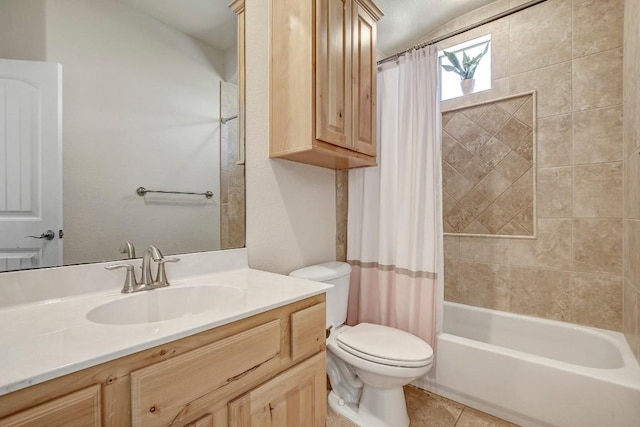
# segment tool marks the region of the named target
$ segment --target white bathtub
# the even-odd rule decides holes
[[[588,327],[445,302],[444,311],[444,332],[437,336],[435,365],[426,379],[417,381],[416,385],[480,410],[524,426],[640,427],[640,369],[622,334]]]

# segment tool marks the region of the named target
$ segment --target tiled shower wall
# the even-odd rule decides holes
[[[624,115],[623,132],[624,148],[623,152],[624,164],[624,218],[623,222],[624,238],[624,287],[623,310],[623,330],[628,341],[637,358],[640,360],[640,136],[640,121],[638,117],[640,113],[640,55],[638,51],[640,47],[640,8],[638,0],[625,0],[624,40],[624,60],[623,71]]]
[[[462,235],[489,235],[534,236],[534,186],[533,151],[534,145],[533,124],[534,94],[529,94],[442,113],[442,126],[443,226],[444,232]]]
[[[221,203],[220,228],[221,249],[239,248],[245,246],[245,190],[244,165],[238,165],[238,131],[239,119],[234,119],[225,124],[221,124],[221,154],[220,199]],[[228,82],[221,82],[221,116],[227,118],[238,114],[238,89],[236,85]]]
[[[475,305],[616,330],[622,329],[622,31],[624,0],[549,0],[531,8],[443,42],[439,47],[446,48],[490,32],[492,36],[492,90],[442,102],[442,111],[529,91],[537,91],[537,210],[538,238],[533,240],[485,237],[445,237],[445,299]],[[500,0],[450,22],[425,39],[452,31],[524,2]]]

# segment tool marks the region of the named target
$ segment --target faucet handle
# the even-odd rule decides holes
[[[135,270],[133,265],[129,264],[116,264],[110,265],[104,267],[105,269],[110,270],[114,270],[124,268],[126,269],[126,276],[124,285],[121,291],[123,293],[131,293],[135,291],[135,287],[139,285],[138,284],[135,274]]]
[[[170,284],[166,276],[165,263],[172,263],[179,262],[181,258],[173,257],[168,258],[163,258],[157,261],[158,267],[156,277],[156,281],[162,286],[169,286]]]

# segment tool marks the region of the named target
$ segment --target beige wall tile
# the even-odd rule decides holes
[[[625,89],[625,94],[629,93],[631,97],[626,99],[623,106],[623,118],[627,118],[623,120],[622,132],[623,138],[623,157],[626,158],[636,150],[637,134],[635,130],[636,122],[632,119],[635,115],[636,110],[640,111],[640,107],[637,106],[635,101],[637,93],[637,88],[635,85],[631,85],[628,93]],[[624,79],[628,81],[632,79]]]
[[[532,130],[521,142],[521,143],[518,147],[513,150],[526,160],[532,164],[534,160],[534,144],[533,140],[534,136]]]
[[[496,167],[497,171],[511,182],[515,182],[523,175],[530,170],[532,166],[531,163],[512,150]]]
[[[471,213],[475,218],[481,212],[489,206],[491,202],[485,197],[482,193],[475,189],[473,189],[458,202],[461,208]]]
[[[531,97],[526,101],[514,115],[516,118],[530,127],[534,126],[533,116],[534,118],[533,109],[533,98]]]
[[[453,209],[457,203],[455,199],[454,199],[450,196],[448,194],[445,190],[443,193],[443,214],[445,215]]]
[[[549,1],[510,16],[510,43],[511,73],[516,74],[544,67],[571,59],[571,47],[572,43],[571,32],[572,13],[571,0],[547,0]]]
[[[497,138],[506,145],[513,149],[518,147],[523,139],[528,136],[532,128],[513,117],[509,120],[508,120],[496,135]]]
[[[623,36],[621,23],[623,20],[624,0],[573,0],[573,57],[582,56],[621,46]]]
[[[559,218],[571,218],[572,216],[573,171],[571,167],[559,167],[557,168],[546,168],[538,169],[537,176],[537,206],[538,216],[544,218],[556,217]]]
[[[487,110],[491,106],[485,105],[479,105],[470,107],[457,111],[462,114],[471,120],[477,123],[480,118]],[[449,113],[454,115],[455,113]]]
[[[463,170],[459,171],[464,177],[466,179],[475,186],[478,183],[491,171],[491,167],[489,166],[483,161],[479,157],[474,157],[466,164]]]
[[[588,165],[574,166],[573,216],[579,218],[622,218],[622,162],[602,163]]]
[[[637,291],[631,284],[629,281],[625,280],[624,284],[623,299],[623,313],[622,330],[631,348],[636,349],[640,345],[638,342],[638,323],[637,321],[638,315],[637,311],[638,307],[638,301],[640,295]]]
[[[487,143],[486,142],[478,152],[478,156],[490,166],[495,168],[498,163],[503,160],[506,155],[512,150],[496,138],[492,137]]]
[[[474,93],[464,96],[450,99],[441,102],[441,110],[446,111],[496,99],[510,95],[510,80],[509,76],[504,78],[492,80],[492,88],[488,90]]]
[[[493,201],[507,189],[512,183],[497,171],[493,169],[476,187],[476,189],[483,193],[489,200]]]
[[[510,290],[511,294],[510,303],[510,310],[517,313],[531,315],[565,321],[569,321],[571,317],[571,272],[532,268],[510,267]]]
[[[601,109],[581,111],[574,113],[574,138],[573,148],[574,164],[595,163],[600,162],[617,161],[622,160],[622,105]]]
[[[459,302],[487,308],[503,310],[508,310],[509,306],[509,267],[494,264],[474,263],[459,261],[458,276],[457,281]]]
[[[475,220],[470,224],[463,230],[463,233],[469,234],[480,235],[485,235],[492,234],[487,228],[482,225],[479,221]]]
[[[515,114],[528,98],[524,97],[513,97],[503,100],[494,102],[494,105],[511,115]]]
[[[537,239],[531,240],[525,239],[509,240],[509,246],[508,261],[511,265],[558,269],[570,269],[572,265],[572,260],[571,229],[572,225],[570,219],[552,219],[538,218],[538,235]]]
[[[485,108],[485,110],[482,115],[475,120],[477,124],[481,126],[485,130],[493,135],[500,130],[511,117],[508,113],[492,104]]]
[[[640,219],[640,152],[632,152],[627,158],[624,164],[624,212],[625,218],[634,219]]]
[[[582,110],[622,104],[622,48],[616,48],[610,50],[580,58],[573,61],[573,110]]]
[[[444,217],[444,221],[452,227],[454,232],[460,233],[470,224],[474,221],[474,215],[470,212],[462,208],[460,204],[458,204]]]
[[[509,34],[508,30],[491,34],[491,76],[493,80],[510,76],[510,63]]]
[[[460,237],[459,244],[459,258],[462,260],[485,263],[502,264],[506,264],[509,248],[508,239],[489,237]]]
[[[458,265],[459,261],[455,260],[450,260],[446,259],[444,263],[444,300],[449,301],[459,302],[460,298],[459,295],[458,280]]]
[[[623,224],[624,242],[624,257],[625,261],[624,268],[624,276],[631,284],[637,288],[640,288],[640,220],[635,220],[625,219]]]
[[[572,165],[572,114],[562,115],[538,119],[537,128],[537,161],[538,167],[548,167]]]
[[[577,271],[584,271],[601,272],[615,274],[622,274],[622,220],[600,219],[573,219],[573,257],[574,269]]]
[[[510,215],[510,220],[533,202],[533,170],[532,168],[524,174],[508,189],[500,196],[494,202]]]
[[[500,230],[499,230],[497,234],[507,236],[528,236],[532,234],[525,228],[513,220],[507,224]]]
[[[443,178],[444,188],[447,193],[452,197],[457,200],[461,198],[469,191],[474,187],[474,184],[465,179],[463,176],[451,168],[450,170],[453,171],[450,176],[444,175],[450,171],[444,172],[448,169],[443,166]]]
[[[533,235],[534,231],[534,225],[536,218],[534,214],[534,208],[533,203],[526,208],[515,216],[512,221],[516,222],[519,225],[526,229],[529,234]]]
[[[445,126],[443,126],[443,130],[448,133],[452,137],[458,141],[469,131],[473,129],[476,125],[469,119],[464,115],[456,111],[451,117]]]
[[[455,260],[459,258],[460,250],[460,246],[459,237],[455,236],[444,236],[444,256],[445,260],[451,259]]]
[[[460,144],[456,143],[449,147],[446,153],[443,152],[443,159],[455,169],[459,171],[463,169],[465,165],[469,162],[474,155],[471,153]]]
[[[514,216],[510,214],[501,207],[494,203],[484,210],[477,218],[478,222],[480,222],[485,228],[489,230],[491,234],[495,234],[507,224]]]
[[[591,273],[574,272],[572,276],[572,300],[570,305],[571,322],[611,330],[621,331],[622,319],[622,276]]]
[[[571,62],[565,62],[520,74],[510,76],[510,82],[512,93],[521,93],[535,90],[537,93],[537,108],[538,118],[547,117],[571,112],[572,80],[572,76],[571,72],[572,66]]]

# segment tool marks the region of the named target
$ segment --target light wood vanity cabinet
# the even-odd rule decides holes
[[[277,157],[334,169],[343,169],[376,165],[376,23],[383,15],[371,0],[319,0],[302,2],[295,0],[273,0],[271,4],[270,117],[270,157]]]
[[[82,426],[189,426],[193,427],[324,426],[326,417],[325,332],[325,298],[322,294],[229,324],[27,388],[0,397],[0,426],[32,426],[55,425]]]

